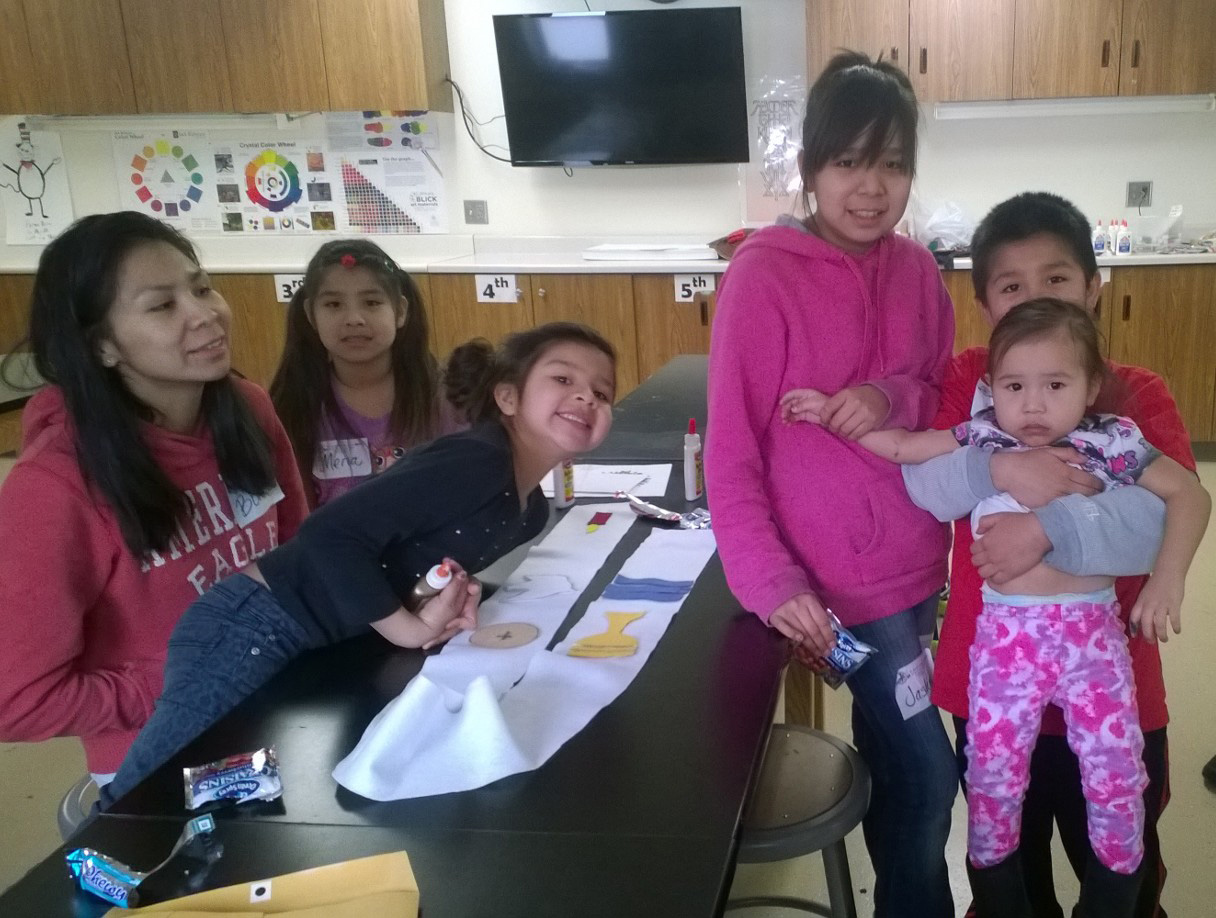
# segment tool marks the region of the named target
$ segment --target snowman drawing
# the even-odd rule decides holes
[[[4,162],[3,166],[16,176],[16,185],[6,183],[0,187],[7,187],[26,198],[28,208],[25,216],[33,216],[33,207],[36,200],[43,220],[47,218],[42,200],[46,190],[46,175],[60,160],[56,157],[45,169],[36,162],[30,132],[23,123],[18,125],[21,140],[16,145],[19,154],[17,167]]]

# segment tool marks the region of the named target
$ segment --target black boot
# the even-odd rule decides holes
[[[967,870],[974,899],[976,918],[1031,918],[1032,914],[1028,896],[1025,888],[1019,853],[1015,852],[993,867],[977,868],[967,858]]]
[[[1134,913],[1139,891],[1145,875],[1145,864],[1141,864],[1133,874],[1121,874],[1107,868],[1091,854],[1087,864],[1075,915],[1079,918],[1131,918]]]

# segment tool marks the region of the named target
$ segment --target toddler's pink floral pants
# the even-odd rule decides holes
[[[1147,781],[1130,658],[1116,600],[1105,602],[1085,601],[1016,605],[985,601],[972,648],[967,745],[968,852],[976,867],[995,866],[1015,851],[1019,842],[1022,804],[1029,778],[1029,758],[1036,742],[1045,705],[1053,702],[1063,709],[1068,741],[1080,763],[1091,847],[1103,865],[1116,872],[1133,873],[1143,857],[1144,791]]]

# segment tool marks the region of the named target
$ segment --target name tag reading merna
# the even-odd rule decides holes
[[[256,495],[233,489],[228,489],[230,502],[237,525],[243,528],[260,518],[274,505],[283,500],[285,495],[280,486],[276,483],[272,489],[264,494]]]
[[[371,452],[366,438],[354,438],[350,439],[326,440],[319,442],[312,475],[323,480],[370,476],[372,472]]]

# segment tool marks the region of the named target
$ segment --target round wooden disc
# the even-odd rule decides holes
[[[470,635],[470,643],[477,647],[505,649],[523,646],[535,640],[539,635],[539,629],[532,624],[520,622],[487,625],[479,628]]]

